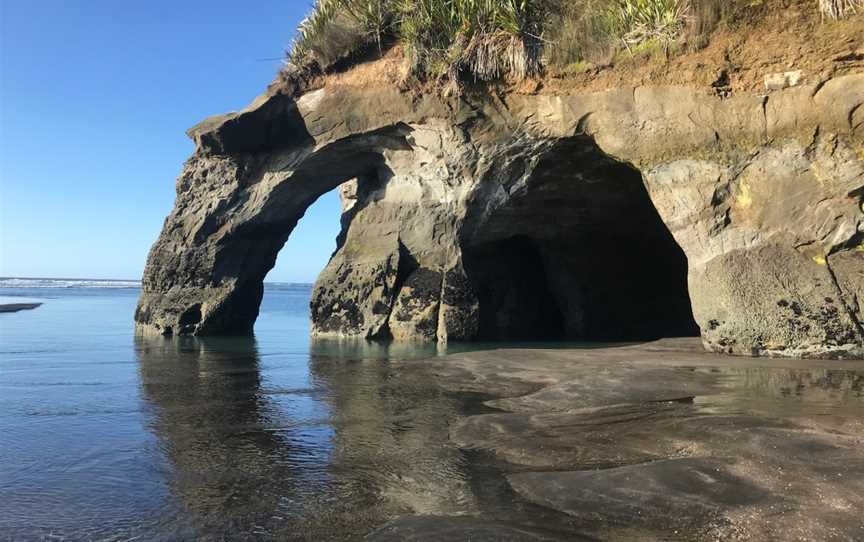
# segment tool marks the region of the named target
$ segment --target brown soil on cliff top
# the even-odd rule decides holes
[[[714,88],[719,93],[758,93],[764,91],[764,79],[767,74],[799,70],[803,71],[804,83],[816,82],[835,76],[864,71],[864,12],[843,21],[823,21],[811,0],[767,0],[765,8],[752,20],[740,21],[732,28],[722,26],[709,36],[707,45],[700,50],[666,54],[661,50],[632,55],[626,51],[618,52],[604,65],[586,64],[575,69],[550,71],[541,79],[503,84],[505,92],[565,94],[627,86],[654,85],[675,85]],[[363,62],[357,62],[311,81],[307,89],[330,85],[361,86],[389,84],[420,92],[435,90],[435,84],[429,83],[419,86],[407,83],[401,47],[395,46],[380,57]]]
[[[797,70],[802,70],[806,82],[812,82],[832,76],[864,70],[864,16],[860,15],[841,22],[823,21],[813,8],[813,2],[795,1],[788,8],[767,10],[763,19],[740,25],[734,30],[725,29],[714,32],[706,48],[696,52],[681,54],[667,60],[660,55],[631,59],[625,54],[612,68],[595,70],[570,78],[546,78],[543,86],[554,92],[561,92],[574,86],[589,89],[602,89],[624,85],[654,85],[661,84],[726,87],[730,92],[757,92],[764,89],[765,74]]]

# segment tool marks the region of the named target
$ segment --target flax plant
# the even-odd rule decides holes
[[[819,0],[819,8],[823,18],[829,18],[835,20],[839,20],[857,13],[860,10],[864,11],[864,0]]]
[[[666,47],[678,38],[685,26],[686,18],[690,9],[689,0],[616,0],[611,3],[606,15],[610,32],[618,36],[627,48],[655,39]]]

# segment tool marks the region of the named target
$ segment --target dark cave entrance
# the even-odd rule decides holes
[[[465,254],[464,266],[471,272],[470,276],[480,309],[478,338],[482,340],[553,340],[565,337],[564,317],[558,302],[546,279],[546,272],[541,253],[529,237],[515,236],[510,238],[485,244]]]
[[[504,187],[511,193],[508,203],[480,220],[462,247],[466,273],[479,299],[479,340],[547,340],[638,341],[669,337],[698,335],[687,288],[687,259],[656,211],[637,169],[606,157],[590,139],[579,137],[559,142],[545,153],[525,182]]]

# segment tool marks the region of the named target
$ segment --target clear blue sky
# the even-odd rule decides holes
[[[258,0],[249,3],[232,0],[150,0],[137,2],[112,0],[0,0],[0,276],[116,278],[140,278],[147,253],[173,203],[175,178],[193,147],[183,132],[206,116],[242,108],[266,87],[280,66],[279,58],[290,43],[295,29],[312,0]],[[339,226],[339,199],[332,193],[323,196],[309,211],[282,252],[269,281],[312,282],[333,250]]]

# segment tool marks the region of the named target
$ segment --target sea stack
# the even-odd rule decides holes
[[[458,93],[416,92],[387,79],[397,62],[387,54],[298,85],[278,81],[244,110],[207,119],[187,132],[197,147],[177,180],[177,201],[149,255],[136,320],[140,333],[210,335],[251,333],[262,295],[262,281],[305,210],[321,195],[339,187],[344,209],[337,249],[316,283],[310,307],[315,336],[440,342],[482,339],[565,339],[625,341],[700,334],[707,350],[732,354],[807,357],[864,357],[864,74],[849,70],[814,74],[794,70],[761,76],[748,88],[736,89],[723,69],[713,83],[675,84],[676,78],[613,84],[542,84],[470,88]]]

